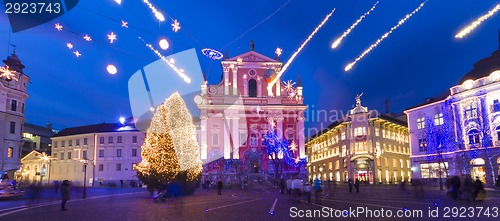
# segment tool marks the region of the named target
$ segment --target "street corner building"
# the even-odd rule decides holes
[[[361,106],[361,98],[359,94],[356,98],[356,105],[348,114],[332,124],[322,131],[311,137],[306,144],[308,156],[308,162],[307,169],[309,173],[309,179],[317,179],[339,183],[346,182],[350,179],[357,179],[364,184],[394,184],[411,180],[410,161],[410,147],[408,141],[408,129],[403,115],[396,115],[391,113],[381,114],[375,110],[370,110],[366,107]]]
[[[14,178],[14,172],[18,170],[21,166],[20,160],[21,156],[21,151],[23,143],[22,133],[23,129],[22,126],[26,120],[25,119],[24,115],[26,100],[28,98],[27,89],[27,85],[30,81],[30,78],[23,72],[24,66],[15,51],[3,61],[6,67],[0,66],[0,173],[6,172],[10,178]]]
[[[439,178],[443,179],[449,176],[461,176],[470,175],[473,179],[477,178],[492,187],[500,174],[500,47],[490,56],[482,59],[474,64],[474,69],[464,75],[457,85],[442,93],[432,98],[427,98],[422,104],[409,108],[404,112],[407,114],[410,132],[411,159],[413,168],[413,177],[436,183]]]
[[[394,184],[411,180],[410,150],[408,130],[404,114],[398,115],[390,113],[382,114],[375,110],[371,110],[361,105],[360,94],[356,98],[356,106],[346,115],[323,130],[309,138],[306,144],[308,156],[308,162],[307,169],[309,173],[309,179],[318,179],[329,182],[344,183],[351,179],[359,179],[360,183],[371,184]]]
[[[304,112],[308,106],[303,104],[302,87],[300,80],[300,76],[295,86],[283,82],[279,76],[282,66],[277,53],[275,60],[254,51],[254,46],[252,41],[250,51],[230,58],[226,54],[221,63],[223,71],[221,78],[221,82],[215,85],[208,85],[206,81],[201,85],[201,93],[197,105],[200,110],[200,128],[199,135],[201,158],[204,164],[203,177],[213,181],[222,178],[226,182],[245,178],[266,180],[276,173],[274,167],[266,150],[265,137],[270,130],[276,130],[277,137],[295,144],[297,149],[292,155],[294,159],[305,158],[304,133]],[[306,177],[305,165],[288,167],[278,173],[285,177],[290,175]]]
[[[145,133],[136,129],[132,123],[104,123],[100,124],[90,125],[64,129],[52,137],[52,165],[49,173],[50,179],[54,181],[69,180],[75,185],[83,185],[85,178],[88,185],[95,186],[114,185],[129,186],[135,186],[139,184],[135,167],[142,160],[141,155],[141,147],[144,141]]]

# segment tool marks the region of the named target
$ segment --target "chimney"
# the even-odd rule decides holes
[[[251,40],[250,45],[250,50],[253,51],[254,51],[254,42],[255,41]]]
[[[390,110],[390,101],[387,97],[385,101],[386,114],[390,114],[391,113]]]

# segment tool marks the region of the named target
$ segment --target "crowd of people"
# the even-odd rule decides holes
[[[485,191],[483,183],[477,176],[474,182],[471,176],[466,176],[463,180],[463,185],[461,180],[459,176],[454,176],[446,179],[446,186],[448,190],[448,195],[455,200],[463,199],[467,201],[480,201],[484,200],[485,196]]]

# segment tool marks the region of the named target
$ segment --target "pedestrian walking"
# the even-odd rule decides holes
[[[287,194],[290,195],[292,190],[292,180],[291,175],[288,180],[286,182]]]
[[[66,211],[67,210],[66,206],[66,202],[70,199],[69,182],[68,180],[64,180],[62,183],[61,188],[61,194],[62,200],[61,209],[62,211]]]
[[[360,179],[356,178],[354,185],[356,189],[356,192],[359,193],[359,180]]]
[[[303,192],[306,199],[308,203],[311,203],[311,186],[309,182],[307,181],[306,180],[303,186]]]
[[[484,190],[484,186],[483,184],[479,179],[479,177],[476,177],[476,180],[473,185],[474,189],[474,201],[480,201],[484,200],[485,196]]]
[[[281,192],[282,196],[284,194],[284,190],[286,186],[284,179],[282,178],[279,184],[279,185]]]
[[[349,192],[352,192],[353,183],[351,178],[349,178],[348,181]]]
[[[297,198],[297,199],[300,204],[301,191],[303,187],[302,184],[303,186],[302,180],[295,178],[292,182],[292,186],[293,196]]]
[[[321,182],[317,177],[314,181],[313,186],[315,193],[315,194],[316,203],[319,203],[319,196],[322,191]]]
[[[222,187],[223,189],[223,184],[221,180],[220,179],[217,183],[218,195],[221,195]]]
[[[473,189],[473,181],[471,177],[472,176],[467,175],[464,180],[463,189],[464,199],[467,201],[472,201],[473,197],[472,195]]]

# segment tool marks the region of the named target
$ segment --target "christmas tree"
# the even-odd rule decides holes
[[[177,91],[175,93],[165,100],[166,116],[166,123],[169,129],[174,145],[176,154],[182,173],[186,173],[187,177],[187,181],[193,181],[200,175],[202,168],[202,163],[200,159],[199,147],[197,142],[196,131],[195,127],[193,123],[193,119],[184,101]]]
[[[148,128],[146,138],[142,147],[142,161],[136,168],[139,179],[148,186],[149,189],[160,189],[166,184],[175,179],[180,170],[180,168],[175,151],[174,144],[167,124],[166,123],[166,112],[164,106],[160,105],[157,109],[151,121],[150,127]]]

